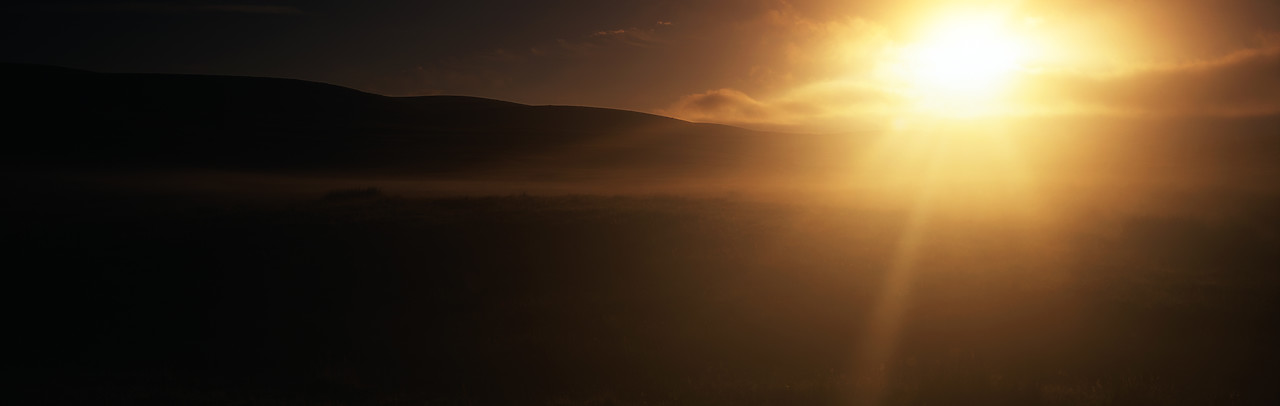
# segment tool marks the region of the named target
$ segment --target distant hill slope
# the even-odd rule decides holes
[[[0,64],[6,104],[17,107],[3,113],[10,129],[3,155],[9,165],[38,165],[98,168],[203,168],[248,170],[353,171],[412,174],[464,172],[500,168],[517,172],[534,164],[590,170],[651,168],[693,172],[734,167],[761,167],[779,136],[720,125],[698,124],[650,114],[610,109],[563,106],[535,106],[463,96],[386,97],[331,85],[298,80],[245,77],[155,74],[110,74],[41,66]]]

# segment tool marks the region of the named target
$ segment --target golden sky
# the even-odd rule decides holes
[[[919,114],[974,116],[1093,114],[1114,115],[1254,115],[1280,113],[1280,37],[1276,30],[1277,6],[1266,2],[1129,1],[1125,2],[888,2],[882,6],[843,6],[839,3],[771,1],[757,16],[729,29],[755,46],[739,55],[739,66],[746,70],[724,86],[687,94],[657,112],[698,121],[727,122],[750,126],[835,130],[861,119]]]
[[[655,2],[651,21],[607,27],[575,37],[527,41],[519,46],[497,48],[414,67],[417,89],[402,88],[406,94],[439,93],[474,94],[536,104],[580,104],[647,111],[691,120],[795,131],[841,131],[865,122],[906,115],[935,114],[958,116],[1049,115],[1254,115],[1280,112],[1280,3],[1254,0],[1202,1],[951,1],[698,0]],[[996,71],[967,76],[953,71],[974,68]]]
[[[107,2],[53,1],[6,7],[0,17],[0,54],[5,61],[49,64],[101,71],[221,74],[285,77],[326,82],[394,96],[449,94],[480,96],[531,104],[562,104],[619,108],[750,127],[810,131],[839,131],[903,115],[934,114],[961,116],[1049,115],[1262,115],[1280,112],[1280,4],[1273,0],[984,0],[556,0],[552,1],[482,0],[449,3],[394,0],[360,2],[279,0],[242,5],[190,1]]]

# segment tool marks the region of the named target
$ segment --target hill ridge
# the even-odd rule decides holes
[[[9,124],[28,130],[6,137],[12,147],[0,154],[15,168],[35,164],[52,166],[165,168],[184,167],[247,170],[315,170],[344,171],[369,168],[413,174],[452,173],[531,159],[551,166],[563,162],[589,162],[592,170],[613,165],[691,167],[714,165],[763,133],[729,126],[694,123],[649,113],[599,107],[558,105],[531,105],[472,96],[444,95],[397,97],[381,95],[326,83],[296,79],[192,74],[104,73],[40,65],[0,64],[8,104],[21,106],[4,113]]]

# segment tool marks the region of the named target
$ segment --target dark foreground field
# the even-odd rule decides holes
[[[564,106],[534,106],[465,97],[385,97],[318,83],[266,78],[100,73],[5,63],[5,148],[0,148],[4,286],[5,395],[26,404],[461,405],[1133,405],[1280,404],[1280,265],[1279,117],[1121,118],[1044,117],[993,121],[935,118],[833,134],[767,133],[617,110]]]
[[[1280,212],[1266,199],[1196,214],[1141,214],[1083,209],[1060,210],[1051,221],[1024,223],[999,215],[862,209],[710,198],[575,196],[403,198],[390,191],[350,191],[270,201],[239,202],[157,193],[80,190],[67,185],[11,186],[6,202],[6,393],[29,404],[458,405],[664,405],[1029,404],[1278,404],[1280,371]]]

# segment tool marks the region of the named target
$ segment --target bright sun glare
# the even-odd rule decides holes
[[[972,103],[989,101],[1005,87],[1024,61],[1027,52],[1026,45],[1015,35],[1008,31],[1002,19],[990,16],[960,16],[947,19],[934,25],[916,42],[903,49],[903,74],[913,93],[930,106],[952,108],[963,107],[967,109],[976,108]]]

